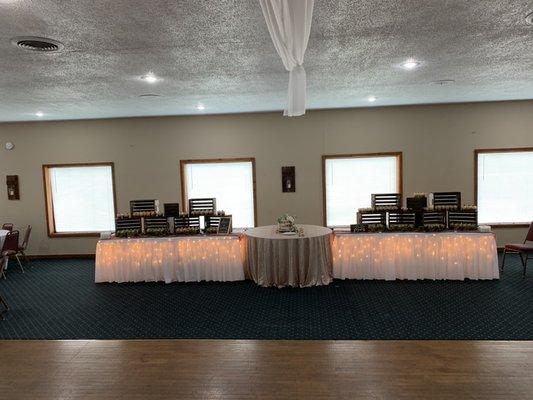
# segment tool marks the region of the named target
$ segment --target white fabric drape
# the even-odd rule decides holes
[[[259,0],[269,32],[277,52],[281,58],[284,66],[289,73],[288,105],[284,112],[285,116],[299,116],[305,114],[306,104],[306,73],[303,67],[304,57],[308,42],[313,12],[314,0]]]
[[[385,280],[406,279],[410,280],[425,279],[439,280],[490,279],[499,279],[497,248],[494,235],[490,233],[473,233],[446,232],[442,233],[414,233],[336,234],[332,244],[333,264],[333,277],[343,279],[381,279]]]
[[[7,230],[0,230],[0,249],[1,251],[6,235],[10,232]]]
[[[95,282],[146,282],[163,281],[167,283],[174,282],[219,281],[236,281],[244,279],[244,244],[238,236],[208,236],[206,237],[176,237],[102,240],[97,243],[95,269]]]

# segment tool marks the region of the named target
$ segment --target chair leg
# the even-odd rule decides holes
[[[508,250],[504,249],[502,260],[501,270],[503,273],[504,268],[505,260],[507,252],[507,251]]]
[[[25,253],[24,251],[20,251],[20,253],[23,257],[26,264],[29,264],[29,259]]]
[[[4,307],[6,311],[9,310],[9,306],[7,302],[3,296],[1,294],[0,296],[0,305],[1,303]]]
[[[5,258],[0,259],[0,267],[1,275],[5,281],[7,279],[5,274],[5,270],[7,266],[7,262],[8,258],[7,257]]]
[[[5,318],[4,319],[5,314],[9,311],[9,306],[7,302],[3,296],[1,294],[0,296],[0,302],[4,307],[4,311],[3,309],[0,313],[0,319],[4,320]]]
[[[521,261],[521,263],[523,267],[523,277],[525,277],[526,269],[526,261],[525,261],[522,253],[520,253],[522,252],[518,253]]]
[[[19,257],[17,253],[15,256],[15,257],[22,271],[23,274],[25,272]]]
[[[527,264],[529,257],[528,253],[527,255],[526,253],[526,257],[523,263],[523,275],[524,279],[526,275]]]

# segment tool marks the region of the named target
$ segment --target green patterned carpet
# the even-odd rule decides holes
[[[249,281],[226,283],[180,283],[94,284],[94,260],[34,260],[24,275],[13,262],[7,272],[8,279],[0,281],[0,290],[12,308],[0,324],[0,339],[105,339],[172,338],[263,339],[460,339],[533,340],[533,262],[526,278],[522,279],[518,257],[509,257],[505,272],[499,281],[335,281],[328,286],[299,289],[262,288]]]

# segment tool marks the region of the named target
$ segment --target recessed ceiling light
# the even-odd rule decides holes
[[[38,111],[35,113],[35,117],[36,116],[40,118],[44,116],[44,113],[42,111]]]
[[[420,66],[420,62],[417,61],[411,58],[407,60],[401,64],[401,67],[407,70],[413,70]]]
[[[159,80],[155,75],[152,71],[149,72],[141,77],[141,79],[149,83],[154,83],[158,81]]]
[[[527,21],[525,22],[531,25],[533,25],[533,12],[531,12],[531,13],[527,15],[525,20]]]
[[[374,96],[370,96],[366,99],[370,102],[375,102],[377,99],[378,98]]]
[[[450,85],[456,82],[454,81],[456,80],[448,79],[444,79],[440,80],[436,80],[429,83],[432,83],[430,84],[443,86],[446,85]]]
[[[200,104],[197,104],[195,108],[197,109],[195,110],[201,111],[205,110],[205,106],[203,104],[199,103]]]

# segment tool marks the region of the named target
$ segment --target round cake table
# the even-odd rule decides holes
[[[288,286],[303,287],[329,284],[332,279],[332,265],[331,244],[332,230],[321,226],[305,225],[298,225],[298,228],[303,228],[303,236],[295,235],[286,235],[277,233],[277,225],[272,225],[250,229],[245,232],[247,251],[246,276],[262,286],[272,286],[281,287]]]

